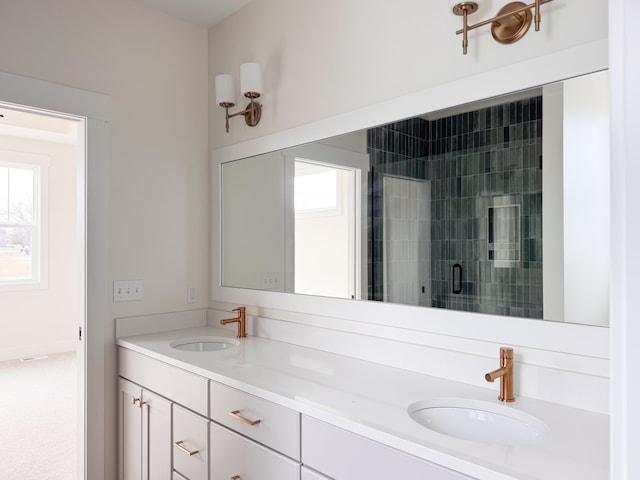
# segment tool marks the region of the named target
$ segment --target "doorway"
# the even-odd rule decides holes
[[[360,221],[356,205],[359,196],[358,173],[357,169],[296,158],[294,165],[294,200],[295,222],[294,265],[295,293],[355,299],[358,292],[357,278],[360,254],[357,238],[357,231]]]
[[[85,361],[83,344],[77,340],[85,329],[85,250],[85,203],[86,127],[84,118],[0,102],[0,298],[0,339],[0,380],[4,392],[0,416],[5,427],[0,449],[5,460],[0,467],[0,478],[40,479],[44,478],[71,479],[84,478]]]

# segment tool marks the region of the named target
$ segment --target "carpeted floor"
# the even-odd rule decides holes
[[[76,480],[77,423],[76,352],[50,355],[46,358],[23,362],[19,360],[0,363],[0,480]]]

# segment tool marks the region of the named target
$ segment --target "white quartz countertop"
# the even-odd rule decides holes
[[[478,479],[552,480],[557,479],[609,479],[609,416],[523,397],[504,406],[526,412],[543,421],[549,428],[549,433],[535,445],[492,445],[459,439],[434,432],[416,423],[407,413],[408,406],[417,401],[439,398],[468,398],[500,404],[495,391],[312,349],[258,337],[246,337],[238,347],[213,352],[191,352],[174,349],[169,344],[176,339],[198,336],[231,336],[228,330],[210,327],[193,328],[119,338],[118,345],[293,409],[347,430]]]

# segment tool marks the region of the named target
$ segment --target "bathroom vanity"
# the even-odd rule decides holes
[[[153,316],[145,318],[146,327],[131,329],[117,340],[119,365],[119,478],[242,480],[259,479],[385,479],[391,477],[448,480],[475,479],[608,479],[608,416],[520,396],[509,405],[497,401],[495,389],[478,387],[255,336],[235,341],[234,331],[215,327],[216,322],[199,320],[185,326],[176,313],[175,321],[153,322]],[[512,439],[510,426],[494,436],[468,441],[466,431],[441,433],[410,417],[410,410],[429,404],[438,407],[475,404],[475,424],[490,430],[491,424],[476,417],[484,408],[487,421],[502,416],[538,421],[531,435]],[[120,326],[131,319],[118,319]]]

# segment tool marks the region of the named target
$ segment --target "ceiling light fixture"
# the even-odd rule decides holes
[[[245,121],[247,125],[253,127],[259,123],[261,116],[262,105],[254,99],[259,98],[262,92],[262,75],[260,63],[243,63],[240,67],[240,76],[241,90],[244,96],[251,100],[244,110],[237,112],[233,114],[229,114],[229,108],[235,106],[236,100],[236,95],[235,80],[233,76],[228,74],[217,75],[215,78],[216,102],[220,106],[225,108],[226,132],[229,133],[229,119],[240,115],[244,116]]]
[[[536,31],[539,31],[541,18],[540,11],[540,6],[554,0],[537,0],[529,5],[519,1],[509,3],[500,9],[495,17],[472,25],[468,25],[468,15],[475,13],[481,4],[480,0],[469,1],[451,0],[449,4],[450,11],[454,14],[463,17],[463,28],[455,32],[463,35],[462,46],[464,55],[467,54],[468,42],[467,33],[471,30],[490,24],[493,38],[500,43],[507,44],[515,43],[527,33],[533,19]],[[534,9],[533,16],[530,9]]]

